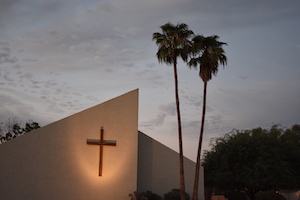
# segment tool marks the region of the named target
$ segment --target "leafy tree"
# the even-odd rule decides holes
[[[26,133],[36,129],[40,128],[39,124],[36,122],[30,121],[29,120],[26,124],[24,129],[22,130]]]
[[[13,125],[13,130],[12,130],[14,134],[15,138],[16,137],[20,135],[24,132],[24,129],[21,128],[20,125],[21,124],[15,123]],[[29,132],[28,130],[27,132]]]
[[[215,140],[210,151],[206,151],[204,155],[203,164],[205,171],[205,186],[212,186],[221,189],[234,189],[245,192],[251,199],[255,198],[255,194],[260,191],[294,189],[300,189],[300,176],[299,172],[300,166],[300,125],[295,125],[288,129],[284,129],[279,125],[274,125],[269,129],[256,128],[251,130],[234,130],[228,134]]]
[[[5,137],[6,141],[11,140],[13,137],[11,133],[9,132],[7,133],[6,133]]]
[[[202,144],[205,118],[206,108],[207,82],[212,78],[212,74],[216,76],[220,64],[224,66],[227,64],[227,58],[223,49],[222,46],[227,44],[226,43],[218,41],[218,36],[216,35],[205,37],[201,35],[196,35],[193,39],[192,53],[194,57],[190,60],[188,64],[196,68],[199,66],[199,75],[204,83],[203,92],[203,99],[202,116],[200,132],[198,148],[196,166],[194,184],[193,194],[192,199],[194,200],[198,200],[199,171],[200,169],[200,159]]]
[[[35,129],[41,128],[40,127],[38,123],[31,120],[27,121],[24,128],[20,127],[22,126],[22,122],[16,118],[11,118],[13,119],[9,119],[5,122],[1,122],[0,125],[0,144],[1,144],[19,136],[20,136]]]
[[[173,65],[174,74],[175,90],[175,96],[177,113],[178,127],[179,149],[180,171],[180,182],[181,200],[184,200],[185,189],[184,176],[183,156],[182,137],[181,119],[180,110],[179,99],[178,86],[177,63],[177,57],[181,57],[185,61],[187,61],[190,49],[190,43],[189,39],[194,33],[190,30],[189,30],[187,25],[183,23],[175,25],[169,23],[165,23],[167,24],[161,26],[162,33],[157,32],[153,33],[152,40],[154,40],[158,46],[158,51],[156,55],[159,62],[163,62],[169,65]]]

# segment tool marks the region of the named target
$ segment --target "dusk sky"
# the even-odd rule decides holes
[[[178,150],[176,110],[175,106],[173,68],[163,63],[159,63],[156,57],[157,47],[152,38],[153,32],[161,32],[159,27],[168,22],[175,24],[186,23],[195,34],[201,34],[205,36],[218,35],[219,40],[228,44],[224,49],[229,62],[224,69],[221,65],[217,76],[208,82],[207,111],[204,135],[204,149],[209,149],[208,145],[211,139],[225,134],[234,129],[250,129],[260,126],[268,129],[274,124],[279,123],[287,127],[300,122],[300,0],[294,0],[159,0],[47,0],[0,0],[0,123],[10,118],[17,117],[25,121],[31,119],[43,126],[138,88],[139,92],[139,130],[168,146],[174,150]],[[178,67],[185,156],[195,161],[200,126],[203,83],[198,74],[198,70],[191,69],[179,60]]]

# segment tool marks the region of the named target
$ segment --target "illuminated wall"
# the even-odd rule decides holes
[[[128,93],[43,127],[0,145],[0,199],[11,200],[109,200],[130,200],[129,194],[138,189],[142,191],[150,190],[162,196],[171,189],[179,187],[178,154],[144,134],[138,132],[138,90],[134,90]],[[103,161],[102,176],[98,177],[99,167],[99,145],[87,145],[87,139],[100,139],[100,126],[104,126],[104,140],[116,140],[116,146],[103,146]],[[185,158],[187,192],[191,194],[191,184],[194,172],[194,163]],[[201,182],[200,188],[203,188],[203,181]]]
[[[138,119],[138,90],[135,90],[108,101],[36,130],[0,145],[1,170],[0,171],[0,198],[7,200],[18,200],[22,199],[39,200],[102,200],[129,200],[128,194],[136,190],[137,184],[137,146],[138,139],[137,135]],[[103,146],[103,175],[98,177],[99,161],[99,145],[86,145],[86,139],[99,139],[100,126],[104,126],[104,139],[117,141],[117,146]]]

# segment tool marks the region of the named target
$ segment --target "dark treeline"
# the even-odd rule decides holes
[[[299,190],[300,186],[300,175],[299,171],[300,167],[300,124],[295,124],[289,128],[285,128],[279,125],[273,125],[270,129],[256,128],[249,130],[235,130],[221,137],[214,139],[212,143],[212,149],[205,152],[202,163],[205,171],[205,184],[206,190],[211,189],[211,192],[216,191],[223,193],[229,190],[238,191],[248,196],[251,200],[258,199],[256,196],[261,191],[271,191],[289,190],[287,191]]]
[[[4,122],[0,122],[0,144],[4,143],[10,140],[36,129],[40,128],[39,124],[38,123],[31,120],[29,120],[26,122],[25,123],[20,120],[16,118],[9,118],[8,120]]]

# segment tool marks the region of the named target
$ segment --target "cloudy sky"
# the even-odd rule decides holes
[[[159,141],[176,150],[177,146],[176,114],[175,109],[173,71],[172,67],[158,63],[156,58],[157,46],[152,40],[152,33],[160,31],[160,26],[168,22],[175,23],[187,23],[194,33],[206,36],[216,34],[229,45],[224,47],[229,63],[223,70],[221,66],[218,75],[208,83],[208,100],[204,148],[208,149],[210,139],[227,133],[233,129],[249,129],[259,126],[266,128],[277,122],[287,127],[300,121],[300,66],[299,62],[300,52],[300,0],[294,0],[170,0],[46,0],[0,0],[0,122],[16,116],[25,121],[31,119],[45,125],[63,118],[132,90],[139,88],[139,129]],[[198,75],[198,70],[190,69],[180,61],[178,65],[185,154],[190,158],[195,160],[200,125],[203,83]]]

